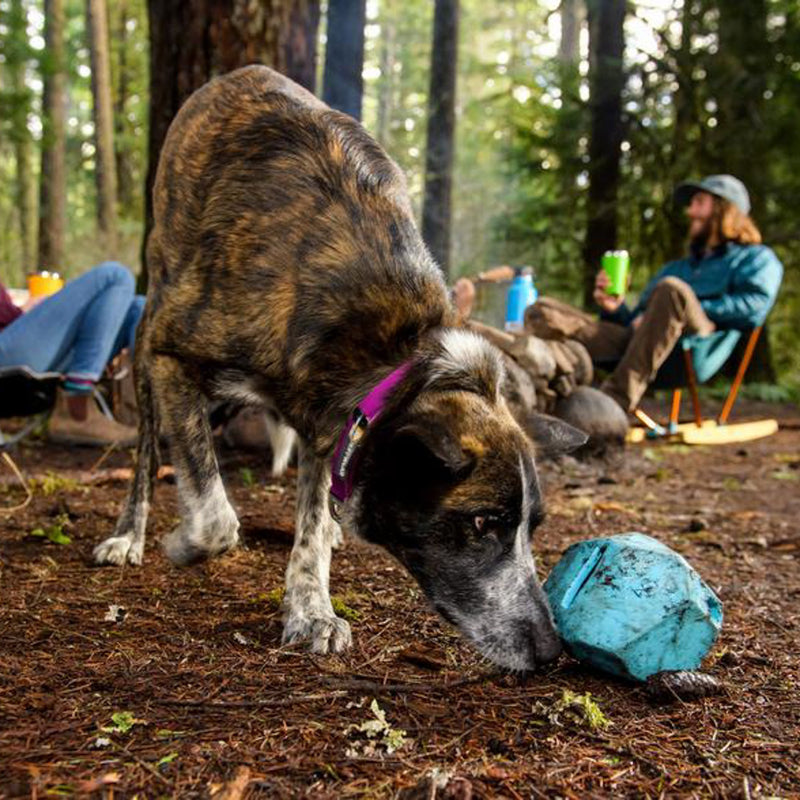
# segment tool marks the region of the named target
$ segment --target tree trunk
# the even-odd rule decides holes
[[[625,81],[623,61],[624,38],[623,27],[626,5],[625,0],[587,0],[590,44],[590,114],[588,217],[586,239],[584,245],[584,272],[583,289],[584,305],[591,306],[595,276],[604,251],[617,248],[617,201],[620,173],[621,146],[623,135],[621,96]]]
[[[366,18],[366,0],[329,0],[327,24],[327,38],[323,85],[323,100],[330,106],[360,120],[362,111],[363,80],[362,76],[364,56],[364,29]]]
[[[287,75],[312,93],[316,93],[316,83],[318,48],[317,47],[320,16],[320,5],[319,0],[312,2],[295,2],[292,6],[289,21],[289,28],[284,37],[284,70]]]
[[[561,105],[555,118],[552,140],[552,148],[557,157],[557,173],[560,185],[558,195],[554,200],[553,209],[559,220],[565,222],[571,233],[565,232],[559,247],[569,248],[562,253],[569,265],[566,269],[571,273],[573,291],[582,281],[582,268],[574,257],[574,250],[568,243],[575,225],[582,191],[578,187],[578,178],[583,169],[581,139],[588,134],[585,107],[580,97],[581,76],[580,71],[580,33],[585,14],[585,8],[582,0],[562,0],[560,9],[561,27],[557,68],[558,82],[561,93]]]
[[[252,63],[265,64],[301,81],[308,81],[308,59],[297,59],[298,45],[289,43],[296,35],[317,39],[313,22],[319,18],[319,0],[148,0],[150,32],[150,117],[145,209],[145,229],[142,251],[142,271],[139,281],[139,290],[145,290],[147,280],[146,242],[153,223],[152,192],[160,151],[170,123],[185,100],[212,77]],[[314,53],[315,45],[308,41],[304,51],[308,54]],[[292,21],[302,23],[302,31],[292,29]]]
[[[712,65],[710,77],[717,104],[717,124],[709,134],[714,157],[713,171],[734,174],[744,182],[750,192],[754,219],[764,224],[763,214],[765,189],[769,184],[769,168],[753,154],[758,153],[767,137],[764,109],[764,98],[773,50],[767,35],[767,15],[766,0],[749,0],[743,3],[738,0],[716,0],[719,11],[718,54]]]
[[[63,0],[44,0],[46,46],[42,61],[44,78],[42,155],[40,185],[40,215],[38,245],[38,266],[42,268],[60,269],[64,261],[64,242],[66,223],[66,149],[65,122],[67,97],[64,34],[65,21]]]
[[[32,142],[27,119],[31,106],[31,93],[27,86],[25,72],[30,53],[27,37],[26,15],[22,0],[11,0],[8,19],[8,36],[5,44],[6,64],[10,80],[12,96],[9,113],[10,137],[13,141],[16,167],[16,198],[20,237],[20,285],[24,285],[26,274],[35,268],[35,188],[32,167]]]
[[[126,106],[130,93],[130,76],[127,50],[128,42],[128,8],[126,0],[116,0],[118,18],[116,29],[116,35],[118,43],[117,56],[117,76],[116,91],[114,95],[114,133],[115,161],[117,180],[117,200],[123,216],[134,214],[134,194],[133,173],[128,148],[125,143],[126,119]]]
[[[97,215],[99,228],[106,240],[106,246],[113,251],[116,235],[116,210],[117,188],[114,142],[112,102],[107,12],[105,0],[86,0],[87,29],[89,33],[91,64],[91,79],[93,99],[95,146],[95,173],[97,196]]]
[[[749,0],[745,3],[734,0],[716,0],[719,10],[718,53],[709,76],[717,104],[717,124],[708,134],[714,158],[712,171],[731,173],[741,179],[748,188],[752,206],[751,215],[762,230],[768,243],[768,221],[765,217],[765,196],[770,185],[770,159],[754,155],[764,152],[764,143],[769,141],[765,112],[765,93],[770,66],[773,60],[773,47],[767,36],[767,0]],[[748,374],[750,381],[774,382],[775,374],[766,326],[757,345]]]
[[[435,0],[430,85],[428,103],[428,121],[426,155],[426,174],[422,221],[422,235],[433,256],[439,264],[446,278],[450,276],[450,246],[452,173],[455,139],[455,102],[458,44],[459,0]]]
[[[684,4],[681,20],[681,40],[675,55],[677,89],[673,98],[674,118],[670,156],[669,174],[683,180],[693,177],[700,157],[698,150],[697,138],[690,135],[698,122],[696,90],[694,75],[696,60],[692,48],[692,39],[697,30],[699,8],[693,0],[687,0]],[[665,201],[665,212],[670,220],[668,252],[670,258],[678,258],[685,255],[687,242],[687,224],[683,209],[675,208],[671,195]]]
[[[390,126],[395,84],[394,75],[397,58],[396,25],[394,19],[387,18],[382,22],[381,31],[380,69],[381,75],[378,90],[378,103],[376,133],[376,138],[385,149],[391,151],[391,133]]]
[[[581,0],[561,0],[560,10],[561,32],[558,55],[559,61],[563,64],[577,67],[580,59],[580,49],[581,7]]]

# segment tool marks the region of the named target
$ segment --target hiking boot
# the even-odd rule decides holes
[[[123,350],[114,360],[111,381],[112,412],[116,420],[126,426],[137,427],[139,420],[133,369],[133,364],[127,350]]]
[[[60,389],[57,394],[55,406],[48,425],[48,438],[55,443],[71,445],[105,447],[115,444],[120,447],[129,447],[135,445],[137,438],[137,429],[124,425],[104,415],[98,407],[93,397],[86,396],[86,414],[84,419],[80,420],[74,418],[69,410],[66,393]]]

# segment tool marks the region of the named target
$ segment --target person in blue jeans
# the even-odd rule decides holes
[[[136,440],[136,430],[107,417],[100,412],[92,398],[94,386],[111,360],[124,350],[133,351],[136,328],[143,311],[145,298],[136,295],[134,276],[125,266],[114,262],[105,262],[66,284],[60,291],[39,301],[31,301],[20,309],[15,307],[5,289],[0,284],[0,367],[27,366],[37,372],[60,372],[64,378],[49,425],[50,438],[65,443],[95,445],[119,444],[126,445]]]

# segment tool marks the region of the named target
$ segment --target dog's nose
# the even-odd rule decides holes
[[[562,646],[561,641],[555,629],[551,629],[551,631],[544,635],[539,635],[536,640],[536,650],[535,657],[537,664],[542,665],[553,661],[558,658],[562,650]]]

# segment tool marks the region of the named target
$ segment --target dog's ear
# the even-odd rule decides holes
[[[574,451],[588,442],[588,435],[584,432],[566,422],[545,414],[533,413],[528,415],[527,422],[525,426],[527,432],[535,444],[537,455],[547,458]]]
[[[394,437],[395,452],[400,454],[408,467],[413,468],[416,461],[418,468],[437,466],[453,477],[461,477],[474,465],[474,458],[463,449],[456,435],[444,422],[436,420],[418,420],[404,425],[397,430]]]

